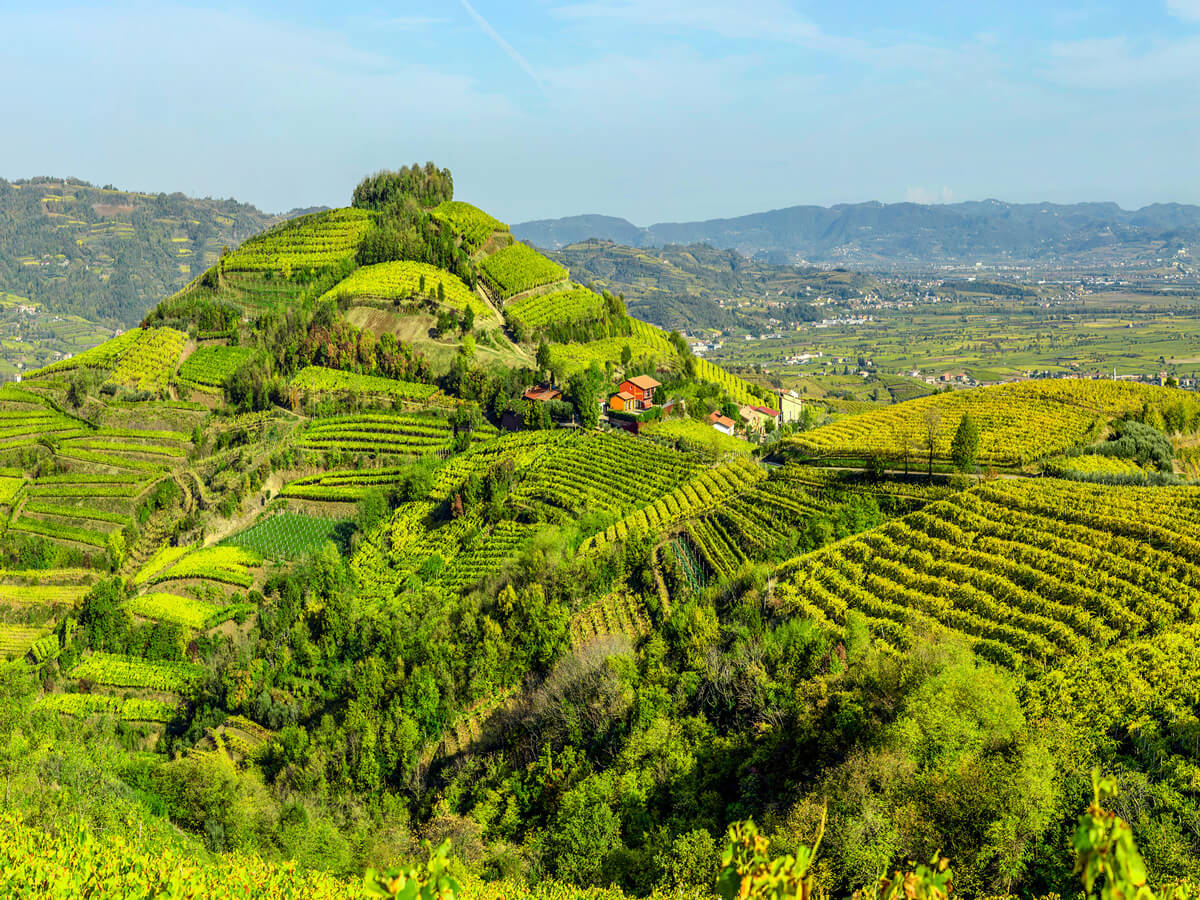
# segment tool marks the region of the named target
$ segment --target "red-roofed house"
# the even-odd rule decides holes
[[[647,375],[638,375],[624,381],[618,386],[618,393],[628,393],[634,401],[634,406],[626,408],[636,410],[647,409],[654,405],[654,394],[656,389],[661,387],[661,383]]]
[[[561,399],[562,395],[561,391],[555,388],[548,386],[537,386],[527,389],[523,394],[523,398],[530,401],[543,402]]]
[[[725,416],[718,411],[713,411],[709,417],[710,423],[714,429],[729,436],[733,436],[734,432],[735,424],[733,420]]]

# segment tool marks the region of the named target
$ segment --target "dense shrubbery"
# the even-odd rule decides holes
[[[423,166],[417,164],[402,167],[399,171],[382,171],[363,179],[355,189],[353,195],[353,207],[382,211],[405,197],[414,197],[427,209],[453,199],[453,180],[449,169],[439,169],[430,161]]]

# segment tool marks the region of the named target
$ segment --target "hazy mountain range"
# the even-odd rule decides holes
[[[1016,204],[989,200],[940,205],[864,203],[829,206],[797,206],[732,218],[639,227],[624,219],[594,214],[527,222],[512,226],[517,238],[552,250],[594,237],[638,247],[701,243],[779,262],[809,262],[905,267],[933,262],[1097,262],[1154,258],[1175,254],[1179,249],[1200,246],[1200,205],[1154,204],[1131,212],[1114,203]]]

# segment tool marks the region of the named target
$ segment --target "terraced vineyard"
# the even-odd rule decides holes
[[[80,353],[26,374],[27,379],[67,372],[82,368],[101,369],[113,369],[120,358],[141,336],[143,329],[131,329],[112,339]]]
[[[715,384],[728,394],[735,403],[746,405],[760,405],[763,401],[757,394],[751,391],[749,383],[707,360],[700,357],[695,357],[696,372],[699,379]]]
[[[20,657],[29,651],[40,634],[44,629],[39,626],[31,626],[8,624],[0,624],[0,659],[8,659]]]
[[[133,598],[128,605],[129,611],[134,615],[154,621],[174,624],[193,629],[203,629],[220,616],[225,608],[191,597],[163,592],[151,592]]]
[[[177,717],[181,710],[178,703],[153,699],[130,698],[126,699],[104,694],[61,693],[47,695],[38,701],[38,708],[76,717],[87,717],[101,715],[115,716],[123,721],[136,722],[167,723]]]
[[[316,366],[307,366],[292,379],[292,385],[296,390],[312,392],[328,392],[345,391],[363,395],[386,396],[401,400],[426,401],[439,391],[436,386],[352,373]]]
[[[205,673],[203,667],[181,662],[155,662],[108,653],[92,652],[67,673],[71,678],[84,680],[100,685],[121,688],[133,688],[168,693],[186,693],[193,689]]]
[[[325,293],[321,299],[331,299],[343,304],[362,299],[393,301],[427,300],[462,310],[472,308],[477,317],[484,318],[494,315],[492,307],[483,301],[456,275],[426,263],[407,261],[391,261],[356,269],[352,274]]]
[[[651,624],[643,604],[636,596],[623,592],[611,594],[588,606],[572,617],[570,624],[570,638],[573,646],[579,646],[600,637],[617,634],[624,635],[635,641],[651,631]]]
[[[260,565],[262,560],[257,553],[242,547],[234,546],[217,546],[198,549],[186,549],[184,554],[165,553],[162,557],[151,561],[157,566],[167,559],[169,563],[155,572],[148,572],[143,579],[142,574],[150,568],[151,562],[147,563],[135,579],[135,583],[155,584],[167,581],[197,579],[247,588],[253,583],[253,577],[248,568]],[[173,551],[181,548],[169,548]]]
[[[567,290],[526,296],[507,304],[504,311],[507,317],[520,322],[532,332],[550,325],[592,321],[605,318],[608,313],[607,305],[601,295],[582,287],[573,287]]]
[[[449,450],[454,439],[453,427],[447,417],[437,412],[404,414],[370,413],[316,419],[306,430],[301,439],[300,446],[309,450],[333,450],[350,453],[364,453],[386,455],[412,456]],[[498,430],[489,423],[472,432],[472,441],[476,443],[494,438]]]
[[[990,485],[964,492],[857,537],[800,558],[783,570],[776,597],[790,608],[839,627],[850,609],[865,615],[875,633],[900,648],[908,645],[915,631],[943,628],[966,636],[980,654],[1008,666],[1051,665],[1086,650],[1159,629],[1188,615],[1200,598],[1200,544],[1192,534],[1200,518],[1200,488],[1114,488],[1041,480]]]
[[[322,269],[351,259],[373,223],[373,215],[363,209],[345,208],[293,219],[247,241],[223,259],[221,266],[225,271],[236,272],[273,271],[289,274],[306,269]]]
[[[460,236],[469,249],[476,250],[483,246],[492,235],[498,232],[508,233],[509,227],[482,210],[468,203],[450,200],[442,203],[431,211],[433,218]]]
[[[500,250],[483,260],[481,270],[485,278],[503,301],[520,293],[567,280],[567,270],[525,244],[516,243]]]
[[[183,333],[170,328],[144,329],[134,343],[121,355],[111,378],[117,384],[145,391],[158,392],[164,389],[177,368],[182,350],[187,338]]]
[[[591,509],[622,511],[653,502],[696,472],[700,464],[694,457],[669,451],[621,432],[583,434],[539,456],[535,465],[527,466],[528,475],[510,492],[510,500],[515,504],[542,505],[560,510]]]
[[[691,560],[719,578],[733,575],[745,562],[772,557],[791,534],[804,531],[816,517],[837,511],[840,505],[859,494],[868,495],[887,515],[918,509],[931,500],[950,493],[899,483],[873,483],[843,482],[796,465],[773,469],[769,478],[754,482],[749,488],[729,497],[686,524],[683,531]],[[875,523],[869,521],[862,523],[860,514],[856,531]]]
[[[650,339],[636,335],[604,338],[587,342],[550,345],[551,364],[562,368],[567,376],[588,368],[595,362],[602,370],[608,362],[617,363],[622,357],[624,350],[628,348],[635,364],[656,369],[670,365],[674,355],[669,343],[659,335]]]
[[[1042,465],[1047,472],[1068,477],[1077,476],[1115,476],[1144,478],[1150,473],[1135,461],[1116,457],[1093,454],[1086,454],[1047,461]]]
[[[927,438],[932,428],[935,458],[947,459],[952,439],[963,415],[969,412],[980,428],[980,461],[1009,465],[1022,464],[1096,440],[1109,420],[1127,413],[1140,412],[1144,405],[1161,408],[1174,404],[1195,410],[1195,399],[1180,391],[1127,382],[1094,382],[1066,379],[1024,382],[930,396],[851,417],[789,439],[786,446],[798,455],[834,458],[879,455],[898,460],[907,454],[919,460],[927,450]],[[1194,413],[1185,417],[1195,422]]]
[[[598,548],[614,541],[622,541],[632,535],[652,535],[667,530],[677,523],[703,514],[749,488],[758,481],[766,477],[766,473],[754,463],[739,458],[728,463],[704,470],[669,493],[665,493],[651,504],[624,518],[587,542],[585,548]]]
[[[499,523],[486,534],[463,546],[441,575],[440,584],[447,589],[458,591],[471,588],[515,558],[526,541],[538,531],[538,527],[507,521]]]
[[[179,370],[179,378],[190,383],[210,387],[220,387],[242,365],[255,357],[256,351],[249,347],[208,345],[199,348],[184,361]]]

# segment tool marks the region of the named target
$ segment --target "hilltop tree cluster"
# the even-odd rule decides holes
[[[411,166],[405,166],[397,171],[381,171],[363,179],[353,192],[352,205],[358,208],[382,211],[408,198],[413,198],[423,207],[430,208],[453,198],[453,180],[449,169],[438,169],[434,163],[428,162],[423,166],[415,163]]]

